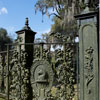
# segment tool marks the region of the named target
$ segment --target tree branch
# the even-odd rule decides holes
[[[55,13],[51,13],[53,14],[49,14],[49,16],[54,15],[58,18],[62,20],[62,18],[58,15]]]
[[[58,5],[59,9],[61,9],[59,0],[56,0]]]

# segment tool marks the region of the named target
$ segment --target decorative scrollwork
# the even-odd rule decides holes
[[[50,66],[49,62],[44,60],[42,60],[34,62],[31,68],[31,86],[32,84],[34,98],[37,98],[37,100],[48,100],[45,98],[48,98],[47,95],[50,90],[52,86],[53,80],[53,72],[51,67]]]
[[[6,75],[7,77],[6,72],[6,60],[5,62],[6,58],[6,54],[5,53],[1,53],[0,56],[0,92],[5,93],[6,93]]]
[[[75,76],[75,66],[73,66],[74,51],[74,47],[73,44],[67,44],[65,45],[66,44],[62,45],[63,47],[63,49],[58,49],[54,52],[49,52],[51,51],[44,49],[46,48],[42,48],[42,55],[40,54],[41,52],[39,51],[41,51],[39,47],[36,49],[38,50],[34,49],[36,50],[35,52],[34,50],[36,57],[35,55],[34,61],[35,63],[38,57],[38,60],[42,60],[41,59],[45,61],[46,60],[50,62],[48,63],[50,63],[53,70],[54,74],[55,75],[53,84],[54,84],[51,89],[51,90],[46,93],[46,98],[44,99],[49,100],[72,100],[72,98],[73,98],[75,94],[74,95],[75,91],[74,93]],[[56,90],[55,95],[52,94],[52,90],[53,86]],[[40,97],[37,95],[33,96],[38,99]],[[38,52],[36,54],[36,51]]]
[[[2,92],[2,88],[3,76],[3,58],[1,54],[0,57],[0,92]]]
[[[27,54],[26,51],[21,50],[21,51],[17,51],[17,50],[12,51],[12,54],[11,54],[12,56],[10,56],[10,58],[9,58],[9,70],[11,71],[9,73],[10,76],[9,76],[10,79],[9,78],[10,88],[9,88],[10,98],[11,100],[27,100],[29,97],[30,95],[29,88],[28,89],[29,85],[32,85],[30,87],[32,87],[32,88],[36,88],[36,89],[33,89],[33,91],[32,92],[34,93],[32,94],[34,100],[38,100],[38,99],[41,100],[42,97],[43,97],[43,99],[45,99],[45,100],[72,100],[73,97],[74,97],[75,69],[75,66],[73,66],[73,58],[74,58],[74,47],[73,44],[64,44],[62,45],[63,49],[60,48],[55,50],[55,51],[50,51],[50,49],[47,49],[48,48],[42,47],[42,46],[46,44],[44,44],[41,46],[41,44],[39,46],[37,46],[36,47],[34,46],[33,65],[35,62],[41,61],[41,63],[38,64],[38,68],[37,65],[36,65],[35,69],[33,68],[33,71],[35,72],[32,74],[34,77],[30,76],[31,73],[30,68],[26,66],[28,65],[28,61],[27,61],[28,55]],[[55,88],[56,92],[55,92],[55,95],[54,94],[52,94],[52,88]],[[35,81],[32,81],[33,83],[31,83],[31,80],[33,78]],[[36,92],[36,89],[38,89],[41,88],[39,91],[37,90],[37,92]],[[44,63],[44,62],[48,62],[48,63]],[[36,76],[36,78],[34,79],[34,77]],[[53,76],[54,76],[54,80],[53,80]],[[34,76],[34,73],[35,73],[35,76]],[[33,77],[30,79],[30,77]],[[35,85],[35,82],[37,85]],[[47,87],[50,86],[50,88]],[[49,71],[51,70],[52,72]],[[1,66],[1,64],[0,65]]]
[[[42,59],[46,60],[50,62],[51,58],[51,55],[49,54],[51,54],[49,50],[43,48],[43,51],[41,56],[41,51],[40,46],[35,46],[34,51],[34,62],[37,61],[42,60]]]
[[[0,54],[0,76],[2,74],[3,68],[3,58]]]
[[[34,61],[38,61],[40,58],[40,50],[39,46],[35,46],[34,51]]]
[[[29,70],[25,67],[26,65],[26,57],[27,55],[25,51],[21,51],[21,55],[19,52],[15,51],[13,53],[12,60],[10,62],[10,81],[11,79],[10,84],[10,91],[11,99],[16,100],[21,100],[19,99],[26,100],[27,100],[29,94],[28,90],[29,91],[27,87],[29,83]]]
[[[72,44],[66,44],[62,45],[63,47],[63,49],[60,48],[56,50],[53,52],[50,51],[44,48],[42,48],[42,52],[41,53],[41,48],[38,46],[39,47],[35,48],[34,53],[35,57],[34,55],[33,65],[36,61],[42,60],[45,61],[45,60],[49,62],[51,66],[54,73],[54,79],[53,84],[51,90],[46,93],[46,95],[45,100],[72,100],[72,98],[73,98],[75,94],[74,95],[75,91],[74,93],[75,76],[75,66],[73,66],[74,50],[74,45]],[[38,100],[39,96],[40,95],[34,94],[32,95],[34,95],[34,99],[37,99]],[[54,96],[54,94],[52,94],[53,89],[52,91],[52,88],[55,88],[56,91]],[[35,91],[34,89],[33,92]],[[33,84],[35,84],[34,82]]]
[[[72,100],[72,99],[74,96],[74,86],[73,84],[75,83],[75,79],[74,74],[75,76],[75,70],[73,64],[72,65],[73,61],[72,59],[73,57],[73,52],[74,54],[72,47],[71,49],[71,45],[68,46],[67,44],[65,51],[59,50],[57,51],[56,66],[57,81],[58,84],[56,86],[57,90],[57,94],[56,96],[57,100]],[[65,55],[65,59],[64,57]]]
[[[86,82],[86,86],[88,90],[88,92],[86,93],[90,94],[91,93],[91,89],[89,87],[90,83],[92,82],[94,78],[93,69],[93,55],[94,49],[90,46],[89,48],[85,50],[85,65],[84,63],[85,67],[84,65],[85,74]]]

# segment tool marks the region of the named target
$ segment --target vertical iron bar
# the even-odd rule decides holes
[[[9,45],[7,45],[7,100],[9,100]]]
[[[98,22],[97,20],[98,26],[98,51],[99,57],[98,55],[99,62],[98,60],[99,73],[99,82],[98,80],[99,84],[98,82],[99,86],[99,100],[100,100],[100,23],[99,25],[100,21],[100,17],[99,19],[100,13],[100,9],[99,7],[98,18]],[[98,2],[98,0],[96,1]],[[99,1],[100,4],[100,0]],[[98,4],[98,5],[99,5],[99,4]]]
[[[56,69],[55,63],[56,61],[56,57],[54,52],[53,61],[53,67],[55,71]]]
[[[44,43],[39,44],[41,45],[40,48],[41,56],[40,54],[41,58],[40,56],[41,60],[43,57],[43,49]]]
[[[79,47],[77,43],[76,45],[76,49],[77,61],[77,76],[76,74],[77,78],[77,100],[79,100]]]
[[[20,73],[20,77],[19,75],[20,79],[19,77],[20,81],[19,79],[20,83],[20,100],[21,100],[21,45],[19,43],[19,61],[20,69],[19,67]]]
[[[63,47],[63,56],[65,67],[66,65],[66,44],[64,42]],[[67,92],[66,89],[67,85],[65,81],[64,82],[65,85],[63,86],[65,87],[64,91],[66,91],[64,94],[65,98],[66,100]],[[66,74],[67,76],[67,71],[63,74]],[[66,95],[66,96],[65,96],[65,95]]]
[[[1,66],[0,76],[0,80],[2,83],[2,68]],[[1,58],[1,52],[0,54],[0,66],[2,61]],[[1,84],[0,82],[0,87],[3,87],[1,85]],[[0,88],[0,92],[3,90]]]
[[[64,49],[63,60],[64,58],[64,63],[66,63],[66,49],[65,45],[66,47],[65,42],[63,45]]]

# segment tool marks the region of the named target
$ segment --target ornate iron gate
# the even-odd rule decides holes
[[[7,58],[7,62],[4,67],[3,65],[2,67],[6,72],[5,74],[7,82],[5,86],[6,88],[5,94],[7,94],[7,100],[74,100],[72,99],[77,100],[79,99],[77,94],[79,90],[79,86],[78,71],[79,69],[77,68],[78,64],[77,62],[78,56],[77,50],[78,44],[74,43],[43,43],[35,44],[29,43],[31,44],[26,43],[28,44],[19,44],[15,46],[17,48],[14,50],[10,51],[9,48],[9,44],[8,47],[8,51],[6,52]],[[23,48],[25,45],[29,47],[31,46],[34,47],[33,51],[33,55],[31,55],[32,61],[28,55],[28,51],[25,51]],[[55,45],[58,46],[55,50],[53,50],[53,46]],[[2,60],[1,58],[0,62]]]
[[[6,98],[8,100],[80,100],[93,100],[99,100],[100,97],[98,92],[100,87],[99,84],[99,74],[100,74],[98,70],[100,66],[98,66],[99,57],[98,56],[98,30],[99,25],[98,22],[99,2],[98,0],[94,0],[96,4],[93,4],[93,0],[80,0],[84,3],[85,8],[81,14],[76,16],[78,24],[79,32],[79,37],[80,41],[79,44],[80,54],[80,58],[79,60],[78,51],[78,44],[74,43],[41,43],[37,44],[33,43],[35,34],[28,25],[28,19],[26,19],[25,27],[21,30],[16,32],[18,35],[18,43],[12,51],[9,50],[9,44],[7,47],[7,52],[1,52],[0,55],[0,97]],[[53,49],[52,45],[59,45],[59,48],[52,50]],[[78,64],[79,66],[78,61],[80,62],[80,70],[78,66]],[[12,44],[10,45],[15,45],[16,44]],[[77,94],[77,99],[76,97]]]

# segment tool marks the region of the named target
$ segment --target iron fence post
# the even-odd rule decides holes
[[[63,52],[64,50],[64,55],[63,60],[64,58],[64,63],[66,63],[66,44],[64,42],[63,46],[64,48]]]
[[[79,70],[79,44],[76,44],[76,50],[77,54],[76,52],[77,56],[76,58],[77,60],[77,76],[76,74],[77,78],[77,100],[79,100],[79,76],[80,78],[79,74],[80,76],[79,72],[80,68]]]
[[[9,45],[7,45],[7,100],[9,100]]]
[[[39,43],[41,44],[40,49],[40,54],[41,52],[40,58],[43,59],[43,49],[44,43]]]
[[[19,61],[20,69],[19,67],[20,71],[20,76],[19,74],[20,80],[20,100],[21,100],[21,45],[19,43]]]

